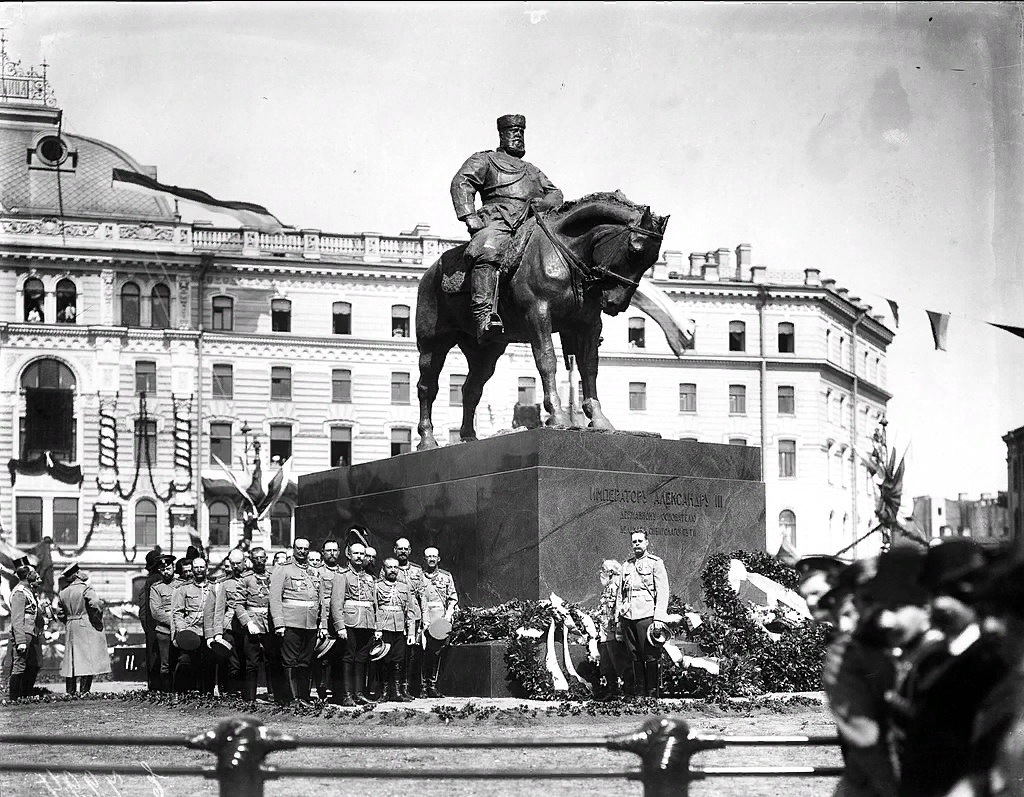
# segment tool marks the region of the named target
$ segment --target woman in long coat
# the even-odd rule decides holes
[[[63,570],[62,576],[67,584],[58,595],[58,617],[65,625],[65,652],[61,670],[69,694],[76,693],[79,682],[83,693],[90,692],[93,676],[111,672],[110,660],[102,622],[102,608],[94,589],[86,583],[85,575],[81,573],[76,563]]]

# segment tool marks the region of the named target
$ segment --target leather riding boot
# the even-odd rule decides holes
[[[473,267],[471,277],[471,305],[478,342],[485,343],[504,333],[503,323],[497,312],[499,280],[497,266],[490,263],[478,263]]]
[[[310,700],[311,690],[311,673],[310,668],[306,667],[296,668],[298,677],[300,692],[300,701],[307,702]]]
[[[646,673],[644,662],[633,662],[632,667],[634,682],[634,694],[637,698],[641,698],[647,696]]]
[[[287,683],[288,691],[288,703],[301,701],[301,694],[302,694],[298,668],[290,667],[284,667],[285,679]]]
[[[438,690],[436,685],[439,674],[440,664],[440,655],[434,652],[433,655],[425,655],[424,668],[424,678],[425,682],[424,691],[424,695],[429,698],[443,698],[446,696]]]
[[[376,700],[380,698],[382,690],[383,682],[381,671],[382,667],[382,663],[378,661],[371,661],[368,665],[368,672],[367,695],[371,700]]]
[[[399,683],[399,673],[402,663],[395,663],[391,665],[391,671],[388,682],[395,702],[410,702],[414,699],[406,693],[404,695],[400,688]]]
[[[357,705],[353,696],[355,682],[354,663],[348,662],[342,663],[343,673],[344,690],[340,700],[339,705],[346,707],[354,707]]]
[[[364,687],[366,679],[366,673],[367,667],[366,663],[360,662],[354,663],[354,686],[353,699],[357,705],[373,705],[373,701],[369,700],[364,694]]]
[[[382,668],[383,672],[380,702],[398,702],[397,691],[395,683],[394,671],[393,669],[394,665],[390,663],[385,663]]]
[[[22,686],[24,678],[23,674],[11,674],[9,681],[9,694],[8,699],[11,703],[23,696],[22,690]]]
[[[80,676],[80,683],[79,687],[80,693],[90,693],[93,680],[93,676],[89,675],[90,676]]]
[[[77,678],[73,676],[71,677],[65,677],[65,688],[67,694],[75,694],[77,691]]]
[[[25,679],[22,684],[23,696],[27,696],[31,697],[36,695],[36,689],[35,684],[40,668],[36,667],[26,668]]]
[[[243,683],[242,690],[242,696],[245,703],[253,703],[256,701],[258,677],[258,673],[246,673]]]
[[[414,698],[410,691],[410,685],[414,682],[412,678],[414,666],[414,660],[413,651],[409,651],[406,660],[397,666],[400,667],[400,673],[399,691],[400,695],[409,700],[413,700]]]
[[[649,661],[645,662],[645,668],[646,692],[647,696],[656,699],[660,698],[659,679],[660,674],[659,667],[659,662],[657,661]]]

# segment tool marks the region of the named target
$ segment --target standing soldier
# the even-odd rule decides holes
[[[86,581],[77,562],[65,568],[61,575],[67,585],[58,594],[58,619],[65,624],[65,651],[60,674],[65,678],[66,692],[73,695],[80,684],[82,693],[90,693],[93,676],[111,672],[110,660],[103,628],[103,611],[95,591]]]
[[[301,702],[308,701],[310,692],[310,668],[318,635],[326,635],[326,617],[321,616],[322,582],[308,567],[309,541],[304,538],[296,538],[293,543],[292,562],[275,566],[270,585],[270,604],[274,630],[280,640],[282,665],[292,698]]]
[[[156,628],[156,624],[149,606],[149,598],[152,586],[162,580],[160,571],[163,559],[159,546],[148,552],[145,558],[145,568],[147,573],[141,591],[136,600],[138,605],[140,622],[145,636],[146,645],[145,649],[146,653],[147,688],[151,691],[161,691],[161,679],[159,645]]]
[[[329,686],[331,697],[331,702],[336,704],[341,701],[344,690],[343,665],[342,660],[345,644],[339,637],[338,629],[334,625],[334,621],[330,608],[334,577],[344,568],[340,564],[340,545],[336,540],[328,539],[323,545],[322,591],[321,610],[327,617],[329,636],[337,641],[321,658],[321,681],[318,685],[321,699],[325,699],[326,691]]]
[[[598,630],[599,669],[606,682],[606,687],[598,699],[611,700],[620,697],[619,678],[623,678],[625,688],[628,692],[633,690],[632,678],[625,678],[629,658],[626,650],[618,619],[615,613],[622,567],[618,560],[604,560],[599,576],[602,586],[602,594],[600,600],[600,624]]]
[[[331,598],[331,617],[341,639],[346,640],[343,660],[344,691],[340,706],[368,705],[372,703],[363,694],[370,649],[374,641],[383,635],[376,629],[376,598],[374,580],[365,571],[365,546],[359,543],[352,543],[349,547],[350,568],[338,572],[334,579]]]
[[[203,641],[204,627],[212,618],[212,590],[207,578],[207,561],[200,557],[192,560],[192,580],[182,584],[175,590],[172,601],[172,640],[179,651],[174,674],[174,688],[175,692],[198,691],[207,694],[213,694],[214,678],[212,657]]]
[[[659,694],[659,659],[663,648],[651,643],[649,629],[662,630],[667,619],[667,606],[669,598],[669,586],[666,568],[662,559],[648,552],[648,536],[645,530],[636,530],[631,535],[631,544],[634,555],[623,566],[616,610],[623,636],[632,661],[636,694],[657,698]]]
[[[424,550],[425,565],[424,574],[426,580],[423,602],[423,628],[422,637],[425,645],[423,661],[423,696],[430,698],[439,698],[444,697],[437,688],[440,666],[440,651],[445,644],[447,633],[440,639],[430,634],[429,630],[432,623],[442,619],[447,622],[448,630],[458,605],[458,598],[452,575],[439,567],[440,556],[437,547],[429,547]]]
[[[413,598],[413,613],[414,633],[413,638],[418,642],[422,635],[424,610],[423,602],[426,579],[422,567],[409,561],[412,546],[407,538],[398,538],[393,549],[398,563],[398,580],[408,585]],[[418,673],[422,659],[422,648],[415,642],[406,648],[404,661],[399,663],[398,669],[399,683],[399,693],[403,698],[411,699],[410,689],[415,688],[414,674]]]
[[[34,590],[40,579],[38,574],[25,557],[16,561],[15,574],[19,581],[12,591],[10,600],[11,618],[11,635],[10,646],[13,651],[13,664],[9,687],[9,700],[13,701],[32,694],[36,677],[40,668],[42,654],[41,641],[45,620]]]
[[[382,632],[382,639],[391,646],[383,661],[383,685],[382,701],[408,702],[412,699],[401,694],[398,686],[399,668],[404,666],[406,647],[416,644],[414,608],[418,601],[413,595],[408,584],[398,580],[399,564],[396,558],[388,558],[383,561],[383,577],[376,582],[377,630]]]
[[[245,554],[240,548],[231,549],[228,558],[228,569],[225,577],[215,585],[215,603],[212,619],[212,636],[207,639],[208,646],[212,649],[214,644],[229,648],[227,655],[217,662],[217,681],[221,695],[239,693],[242,687],[241,638],[234,622],[233,597],[240,583],[245,567]]]
[[[278,700],[283,690],[280,676],[276,674],[275,665],[266,654],[271,648],[273,634],[270,630],[269,613],[270,575],[266,572],[267,552],[262,546],[251,549],[252,570],[242,575],[236,588],[228,599],[236,629],[235,639],[239,650],[243,675],[242,696],[247,703],[255,702],[256,697],[260,665],[265,663],[268,684]]]
[[[173,646],[171,629],[172,619],[173,598],[176,587],[173,555],[162,555],[157,564],[157,571],[162,579],[149,586],[148,610],[152,620],[155,637],[158,673],[156,690],[167,693],[172,691],[172,674],[176,661],[176,650]]]

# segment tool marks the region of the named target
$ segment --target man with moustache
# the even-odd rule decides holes
[[[321,699],[327,700],[329,690],[334,702],[340,702],[344,689],[343,666],[342,658],[344,653],[345,643],[340,639],[331,614],[330,606],[334,579],[340,570],[348,568],[340,564],[341,555],[339,543],[333,539],[328,539],[323,543],[322,552],[324,565],[321,570],[322,584],[321,611],[327,617],[328,635],[337,641],[320,659],[321,676],[318,686]]]
[[[365,570],[365,546],[360,543],[352,543],[349,547],[350,568],[337,572],[332,587],[331,604],[331,616],[339,638],[345,641],[345,649],[343,657],[343,694],[339,704],[343,706],[370,705],[371,701],[363,694],[370,649],[375,640],[380,639],[382,635],[376,628],[376,596],[374,580]]]
[[[423,604],[426,581],[422,566],[410,562],[411,542],[405,537],[397,539],[394,546],[395,559],[398,563],[398,580],[407,584],[413,597],[412,616],[414,627],[414,639],[419,640],[422,636],[424,608]],[[403,698],[412,699],[410,689],[415,687],[414,675],[418,674],[422,659],[422,649],[417,643],[406,647],[403,661],[398,664],[399,687],[398,692]]]
[[[293,699],[303,703],[308,701],[310,693],[310,668],[317,639],[327,633],[326,617],[321,614],[322,579],[308,568],[310,545],[306,538],[296,538],[293,543],[291,563],[275,566],[270,585],[270,604],[274,630],[281,642],[281,657],[286,679]]]
[[[176,590],[174,560],[173,556],[163,554],[156,565],[160,580],[152,584],[149,589],[148,608],[154,628],[157,672],[156,690],[167,693],[172,692],[172,674],[176,666],[177,650],[173,645],[171,628],[172,622],[173,598]]]
[[[241,643],[240,637],[236,637],[237,630],[234,623],[233,596],[238,587],[245,569],[245,554],[240,548],[234,548],[229,552],[225,577],[215,585],[215,603],[212,619],[212,627],[207,630],[207,644],[212,650],[213,644],[230,645],[230,650],[225,658],[217,662],[217,681],[221,695],[239,693],[242,688],[243,673],[240,653]]]
[[[384,560],[382,577],[376,582],[377,628],[382,634],[382,639],[391,646],[383,660],[383,684],[382,701],[408,702],[412,699],[400,694],[398,686],[398,669],[404,665],[406,647],[416,643],[415,631],[414,608],[416,600],[407,584],[398,580],[399,564],[397,559],[389,557]]]
[[[152,617],[148,602],[152,586],[162,580],[160,569],[163,559],[160,548],[157,546],[146,554],[145,561],[146,576],[140,593],[137,598],[139,613],[139,619],[145,636],[146,648],[146,654],[147,688],[151,691],[161,691],[161,665],[156,632],[156,625]]]
[[[649,641],[648,629],[662,629],[666,620],[669,595],[669,586],[666,568],[662,559],[648,552],[649,542],[647,532],[641,529],[631,533],[631,544],[634,555],[624,564],[619,580],[619,589],[616,606],[616,613],[624,639],[632,660],[636,696],[659,697],[659,661],[662,649]]]
[[[202,643],[204,635],[204,624],[212,612],[213,591],[207,579],[207,561],[199,557],[192,560],[191,580],[180,585],[174,593],[172,601],[172,639],[178,651],[173,680],[175,692],[196,691],[212,695],[214,688],[214,670],[212,656],[207,646]],[[186,629],[199,637],[199,644],[194,650],[188,650],[181,646],[177,635]]]
[[[323,680],[324,673],[321,659],[317,657],[314,649],[314,654],[311,659],[309,667],[310,690],[315,687],[320,698],[325,700],[325,688]],[[326,585],[323,569],[323,557],[321,551],[310,549],[307,565],[310,571],[315,577],[320,578],[322,585]],[[323,597],[321,593],[321,606],[323,603]]]
[[[42,656],[41,641],[45,625],[45,617],[35,590],[40,581],[38,574],[25,557],[16,561],[15,574],[19,582],[11,591],[10,605],[11,627],[10,647],[13,651],[13,664],[9,684],[9,701],[14,701],[33,694],[35,680],[41,666]]]
[[[274,647],[269,618],[270,575],[267,571],[268,554],[263,547],[254,547],[250,552],[252,570],[241,575],[237,587],[229,597],[229,606],[232,612],[241,668],[243,676],[242,695],[245,702],[252,703],[256,698],[260,665],[266,665],[268,684],[278,702],[286,702],[279,699],[287,690],[284,686],[279,654]]]
[[[427,630],[435,620],[444,619],[450,624],[458,607],[458,598],[452,574],[439,567],[440,557],[439,550],[435,547],[429,547],[424,550],[425,567],[424,574],[426,581],[423,594],[423,631],[424,649],[422,674],[423,696],[430,698],[443,698],[444,696],[437,688],[440,666],[440,652],[446,640],[435,639]]]

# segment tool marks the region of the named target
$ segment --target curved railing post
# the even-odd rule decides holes
[[[216,753],[218,761],[215,769],[207,771],[207,777],[219,780],[219,797],[263,797],[265,780],[275,777],[272,771],[262,767],[267,753],[284,749],[295,749],[297,745],[294,739],[288,735],[268,732],[260,719],[248,716],[242,716],[223,720],[214,728],[189,740],[188,747]]]

